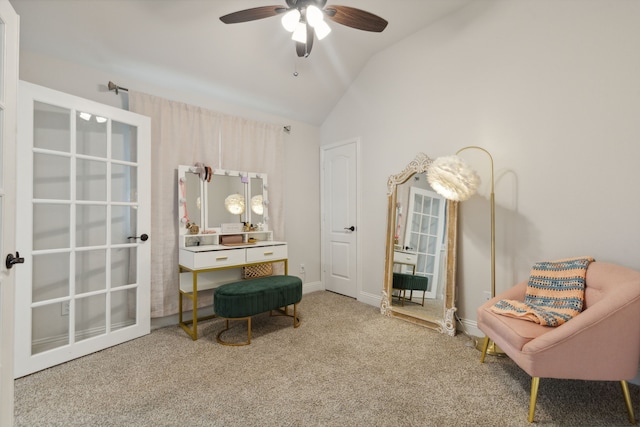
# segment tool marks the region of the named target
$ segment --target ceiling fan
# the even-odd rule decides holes
[[[310,54],[315,36],[320,40],[326,36],[331,30],[324,20],[324,16],[339,24],[361,30],[373,32],[382,32],[386,27],[388,23],[385,19],[366,11],[352,7],[335,5],[326,6],[327,0],[286,0],[286,6],[266,6],[247,9],[231,13],[220,17],[221,21],[226,24],[238,23],[252,21],[283,14],[282,23],[285,28],[292,33],[292,38],[296,43],[296,52],[299,57],[306,57]]]

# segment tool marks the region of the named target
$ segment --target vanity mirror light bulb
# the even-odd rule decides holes
[[[186,204],[186,199],[184,198],[180,198],[180,204],[184,204],[182,205]]]
[[[186,179],[185,181],[185,177],[180,177],[179,181],[181,184],[185,183]]]

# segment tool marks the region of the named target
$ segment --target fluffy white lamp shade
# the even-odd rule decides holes
[[[469,199],[477,190],[480,184],[480,178],[474,169],[465,161],[457,155],[440,157],[434,160],[427,170],[427,179],[432,188],[439,194],[449,200],[458,201],[463,201]]]

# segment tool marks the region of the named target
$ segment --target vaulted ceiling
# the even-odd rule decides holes
[[[160,86],[207,95],[222,101],[316,125],[320,125],[372,56],[470,2],[470,0],[330,0],[327,5],[337,4],[363,9],[386,19],[390,23],[382,33],[361,31],[329,21],[332,31],[325,39],[315,42],[309,58],[298,58],[290,33],[283,29],[278,16],[250,22],[226,25],[219,20],[220,16],[243,9],[272,5],[285,5],[285,0],[10,0],[21,19],[21,50],[62,59],[119,76],[118,84],[127,87],[126,77]]]

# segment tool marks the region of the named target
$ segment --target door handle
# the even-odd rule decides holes
[[[24,263],[24,258],[23,258],[19,256],[19,252],[16,252],[15,258],[13,254],[8,254],[6,258],[5,265],[7,269],[11,269],[12,268],[14,264],[20,264]]]
[[[351,227],[345,227],[344,229],[346,230],[355,231],[355,227],[353,226],[349,226]]]
[[[139,239],[144,242],[145,241],[147,241],[149,237],[147,234],[143,234],[140,236],[131,236],[126,239]]]

